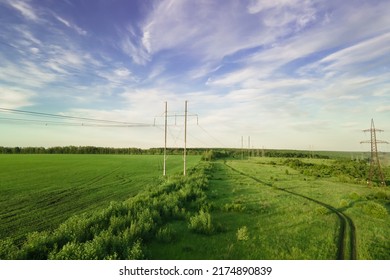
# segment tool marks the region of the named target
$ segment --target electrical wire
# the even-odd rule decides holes
[[[195,136],[194,135],[193,133],[187,132],[187,133],[190,137],[190,139],[193,139],[202,145],[203,145],[206,147],[210,145],[208,144],[202,140]],[[189,143],[189,146],[191,146],[191,143]],[[193,144],[192,145],[193,147]]]
[[[198,124],[197,126],[206,133],[206,134],[220,145],[223,147],[225,147],[225,145],[219,140],[212,135],[204,128],[200,125]]]
[[[131,127],[150,127],[153,125],[143,124],[132,124],[124,125],[126,124],[121,125],[111,124],[103,124],[83,123],[63,122],[50,121],[44,120],[30,120],[26,119],[10,118],[6,118],[0,117],[0,122],[5,122],[3,121],[9,122],[9,121],[13,122],[13,121],[21,123],[32,124],[43,124],[47,126],[50,125],[72,126],[95,127],[116,127],[120,128]]]
[[[22,110],[11,109],[3,108],[0,107],[0,111],[5,112],[17,114],[21,114],[26,115],[43,117],[48,118],[58,118],[62,119],[79,120],[89,122],[101,123],[105,123],[116,124],[124,126],[153,126],[152,124],[140,123],[134,123],[118,121],[108,120],[90,118],[78,117],[63,115],[54,114],[37,112]]]
[[[180,141],[184,141],[184,139],[180,136],[183,130],[183,126],[180,126],[180,129],[178,131],[176,137],[173,133],[172,128],[171,130],[168,126],[168,133],[171,137],[171,140],[172,138],[174,142],[173,147],[177,148],[178,147],[177,143],[180,139]]]

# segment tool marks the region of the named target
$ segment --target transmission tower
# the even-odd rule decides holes
[[[379,161],[377,145],[379,143],[383,143],[388,144],[388,142],[380,140],[377,140],[376,136],[376,132],[383,132],[383,130],[375,128],[373,119],[371,119],[371,127],[372,128],[363,130],[365,132],[370,132],[371,138],[370,140],[364,141],[359,142],[362,143],[370,143],[371,145],[370,169],[369,174],[368,184],[372,186],[373,179],[374,179],[376,175],[379,179],[380,183],[382,186],[386,186],[384,175],[380,165],[380,161]]]

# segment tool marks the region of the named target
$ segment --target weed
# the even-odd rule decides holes
[[[223,211],[230,212],[241,212],[245,211],[245,205],[244,207],[241,203],[231,202],[233,203],[228,203],[223,206]]]
[[[348,207],[349,203],[350,202],[344,199],[342,199],[341,201],[340,199],[339,206],[341,208],[343,208]]]
[[[169,243],[175,240],[176,238],[176,233],[172,228],[171,226],[167,225],[167,226],[160,228],[157,232],[156,237],[158,241],[165,243]]]
[[[245,226],[242,227],[237,230],[236,236],[238,241],[245,241],[249,240],[249,235],[248,228]]]

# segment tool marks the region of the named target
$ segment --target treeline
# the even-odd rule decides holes
[[[318,154],[308,151],[291,151],[273,150],[267,150],[264,152],[264,156],[269,157],[276,157],[295,158],[310,158],[325,159],[329,159],[329,156],[325,155]]]
[[[112,202],[107,208],[88,214],[73,216],[52,231],[34,232],[27,235],[25,240],[21,244],[11,238],[0,240],[0,259],[57,259],[64,260],[71,259],[75,260],[130,259],[148,259],[153,258],[148,249],[148,244],[152,242],[172,243],[179,237],[176,231],[171,225],[173,221],[184,221],[187,225],[187,230],[201,234],[212,234],[218,229],[213,224],[209,210],[210,208],[205,191],[208,187],[208,178],[212,167],[210,163],[203,163],[190,170],[187,177],[179,176],[173,177],[123,202]]]
[[[164,150],[163,148],[158,148],[144,149],[131,147],[129,148],[98,147],[95,146],[60,146],[56,147],[51,147],[47,148],[43,147],[0,147],[0,154],[104,154],[127,155],[158,155],[163,154]],[[206,149],[187,149],[187,153],[190,155],[201,155]],[[184,149],[172,148],[168,148],[167,153],[175,155],[176,154],[182,154]]]
[[[61,146],[44,148],[46,147],[4,147],[0,146],[0,154],[104,154],[127,155],[162,155],[164,152],[164,148],[160,147],[156,148],[144,149],[132,147],[126,148],[101,147],[91,146]],[[329,159],[329,156],[308,151],[290,150],[275,150],[253,149],[215,148],[187,148],[187,154],[192,155],[202,155],[204,160],[212,160],[224,158],[244,158],[260,156],[269,157],[300,158],[308,158]],[[183,153],[183,149],[179,148],[167,148],[167,153],[173,155],[179,155]]]
[[[308,176],[323,177],[337,177],[344,181],[349,182],[354,182],[361,183],[366,182],[369,168],[369,166],[365,160],[358,160],[354,161],[350,160],[341,160],[343,159],[336,160],[330,165],[325,164],[321,164],[307,163],[302,161],[298,159],[288,159],[284,161],[284,164],[301,172],[300,173]]]

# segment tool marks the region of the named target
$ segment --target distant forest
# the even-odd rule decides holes
[[[164,148],[156,148],[144,149],[131,147],[127,148],[100,147],[90,146],[62,146],[45,148],[45,147],[0,147],[0,154],[102,154],[125,155],[162,155],[164,152]],[[220,158],[226,158],[230,157],[237,158],[245,158],[254,156],[275,157],[298,158],[321,158],[326,159],[330,157],[327,155],[315,153],[311,151],[287,150],[274,150],[252,149],[206,148],[187,148],[187,155],[202,155],[204,160],[212,160]],[[178,155],[183,153],[183,148],[167,148],[167,154]]]

